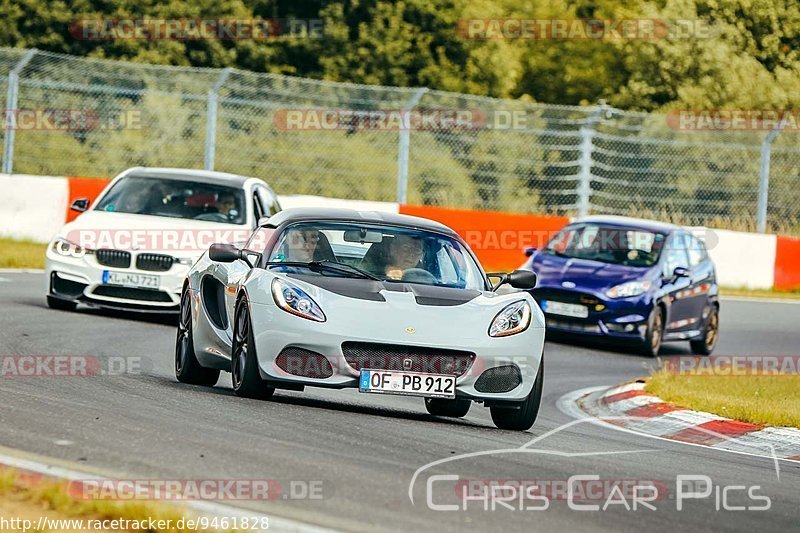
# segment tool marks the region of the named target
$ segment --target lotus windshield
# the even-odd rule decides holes
[[[463,244],[452,237],[423,230],[381,225],[329,222],[304,223],[292,224],[285,229],[268,255],[269,267],[308,274],[375,279],[387,282],[402,282],[485,291],[486,285],[481,269]]]
[[[102,211],[126,213],[207,221],[234,224],[245,224],[244,194],[241,189],[222,185],[182,180],[129,176],[120,179],[102,199],[94,209]]]
[[[542,251],[546,254],[637,267],[650,267],[657,263],[666,238],[664,234],[641,229],[593,224],[569,226],[556,235]]]

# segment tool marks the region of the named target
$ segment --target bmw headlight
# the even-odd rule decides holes
[[[622,298],[638,296],[649,290],[652,285],[652,281],[633,281],[618,285],[606,291],[606,295],[611,298]]]
[[[489,335],[493,337],[503,337],[519,333],[527,329],[531,320],[531,308],[527,301],[520,300],[505,307],[493,320],[489,330]]]
[[[53,252],[65,257],[81,257],[87,254],[93,253],[93,251],[80,246],[65,239],[61,238],[57,238],[53,243],[51,248]]]
[[[321,322],[325,322],[326,318],[318,304],[303,290],[282,280],[276,278],[273,281],[271,287],[273,297],[276,304],[284,310],[292,314],[311,320]]]

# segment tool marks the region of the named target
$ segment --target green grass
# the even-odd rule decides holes
[[[645,390],[658,396],[665,401],[687,409],[707,412],[740,421],[771,426],[800,427],[800,375],[747,376],[691,375],[678,375],[665,369],[661,369],[653,374],[647,382]]]
[[[752,289],[741,287],[720,287],[720,296],[764,298],[787,299],[796,299],[800,300],[800,288],[795,289],[788,291],[764,289]]]
[[[11,239],[0,238],[0,268],[23,268],[40,269],[44,268],[45,262],[45,253],[47,244],[24,241],[19,241]]]

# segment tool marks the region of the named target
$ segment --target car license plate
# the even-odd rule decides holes
[[[542,301],[541,307],[545,313],[580,318],[588,318],[588,307],[583,305],[573,304],[555,301]]]
[[[102,279],[104,284],[125,286],[130,287],[157,289],[160,287],[160,277],[156,275],[116,272],[104,270]]]
[[[401,372],[366,369],[362,369],[359,384],[360,392],[412,395],[430,397],[455,398],[456,376],[450,375],[429,374],[416,372]]]

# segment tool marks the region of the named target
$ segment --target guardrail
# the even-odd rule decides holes
[[[488,270],[512,270],[524,263],[523,249],[529,246],[542,246],[561,228],[570,221],[569,217],[521,214],[380,202],[340,199],[306,195],[282,195],[279,199],[283,207],[347,207],[360,210],[395,212],[428,218],[441,222],[457,231],[468,243]],[[781,236],[694,227],[692,232],[705,241],[716,264],[719,282],[724,286],[787,290],[800,288],[800,239]],[[96,178],[27,176],[23,175],[0,176],[8,186],[6,209],[0,211],[0,237],[47,242],[69,221],[78,216],[68,208],[73,200],[79,198],[95,199],[108,180]]]

